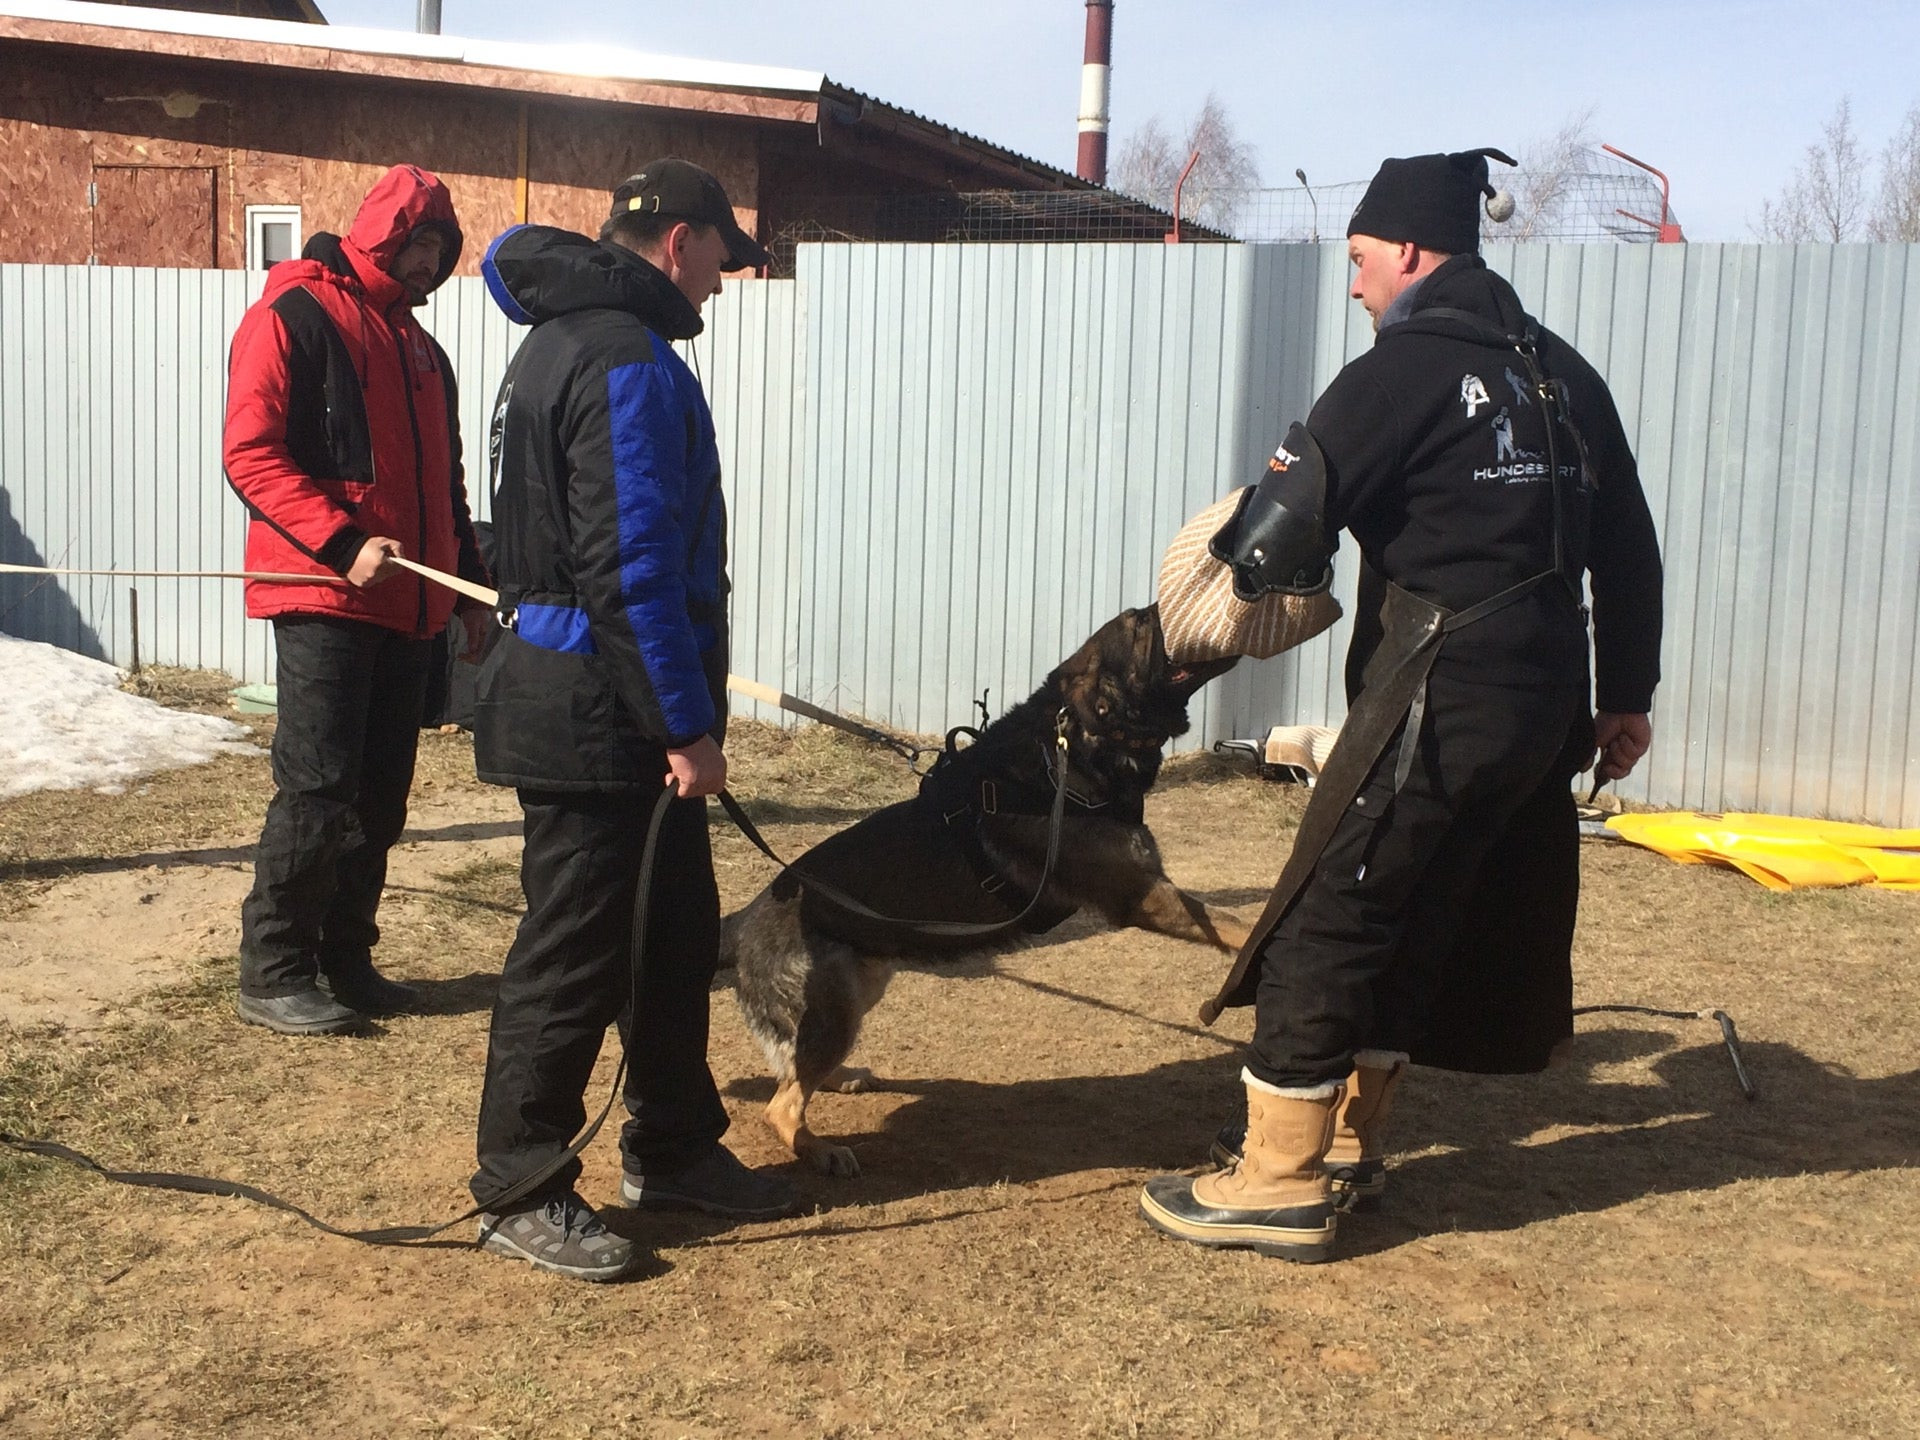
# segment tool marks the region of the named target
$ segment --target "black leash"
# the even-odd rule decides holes
[[[367,1245],[394,1247],[417,1246],[488,1213],[495,1213],[534,1192],[593,1142],[621,1095],[627,1064],[624,1050],[604,1107],[563,1152],[496,1198],[441,1223],[346,1229],[324,1221],[300,1206],[259,1187],[239,1181],[174,1172],[116,1170],[75,1149],[55,1141],[31,1139],[0,1131],[0,1144],[18,1152],[72,1164],[112,1182],[137,1187],[245,1200],[287,1213],[325,1233]],[[934,921],[909,921],[879,914],[843,892],[794,870],[774,852],[732,795],[724,790],[716,797],[747,839],[780,868],[833,904],[863,918],[913,933],[979,940],[1013,930],[1039,903],[1056,863],[1067,794],[1067,720],[1064,710],[1055,725],[1059,758],[1042,878],[1027,906],[1011,920],[984,924]],[[637,992],[637,975],[644,956],[651,886],[661,827],[678,788],[669,784],[653,804],[643,848],[636,890],[630,958],[630,982]]]
[[[593,1141],[620,1097],[627,1065],[624,1049],[604,1108],[562,1153],[494,1199],[437,1225],[404,1225],[346,1229],[325,1222],[299,1206],[259,1187],[227,1179],[159,1171],[121,1171],[106,1167],[88,1155],[57,1142],[26,1139],[0,1130],[0,1144],[29,1155],[68,1162],[113,1182],[139,1187],[246,1200],[293,1215],[316,1229],[344,1239],[375,1246],[404,1247],[418,1245],[487,1213],[497,1213],[538,1189]],[[630,950],[630,983],[637,998],[637,977],[644,955],[650,900],[650,884],[656,860],[659,834],[669,806],[677,795],[677,786],[667,785],[653,804],[643,848],[634,908],[634,927]]]
[[[323,1233],[370,1246],[403,1247],[419,1246],[486,1213],[495,1213],[532,1193],[593,1142],[621,1095],[628,1062],[624,1050],[603,1109],[562,1153],[494,1199],[437,1225],[415,1224],[346,1229],[320,1219],[302,1207],[257,1186],[238,1181],[173,1172],[116,1170],[61,1142],[29,1139],[0,1130],[0,1144],[21,1153],[72,1164],[111,1182],[136,1187],[245,1200],[292,1215]],[[836,888],[805,876],[776,855],[730,793],[722,790],[717,799],[744,836],[777,865],[830,902],[866,919],[919,934],[978,939],[1010,931],[1039,903],[1056,862],[1067,793],[1065,714],[1056,728],[1059,760],[1042,878],[1027,906],[1010,920],[985,924],[905,920],[880,914]],[[637,974],[644,957],[652,878],[661,827],[678,787],[664,787],[650,812],[635,895],[629,978],[637,996]],[[1577,1006],[1573,1014],[1608,1012],[1647,1014],[1671,1019],[1716,1019],[1745,1097],[1754,1100],[1757,1093],[1746,1068],[1733,1021],[1724,1010],[1680,1011],[1630,1005]]]
[[[767,858],[802,886],[846,913],[906,934],[945,938],[982,940],[1012,932],[1040,905],[1057,860],[1065,808],[1068,797],[1068,712],[1063,709],[1056,718],[1056,764],[1052,766],[1055,788],[1049,816],[1049,831],[1042,873],[1027,904],[1010,919],[983,923],[974,922],[910,920],[880,913],[835,887],[808,875],[777,855],[732,795],[723,789],[717,798],[737,829]]]

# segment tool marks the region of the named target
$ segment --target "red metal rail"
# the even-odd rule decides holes
[[[1656,232],[1656,243],[1686,243],[1679,224],[1671,219],[1669,199],[1670,189],[1668,178],[1665,173],[1610,144],[1602,143],[1601,149],[1655,176],[1660,184],[1662,201],[1660,219],[1656,222],[1619,208],[1615,212],[1626,218],[1646,226]]]

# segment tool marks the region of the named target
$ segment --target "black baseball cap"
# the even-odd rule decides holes
[[[772,256],[738,225],[726,193],[716,177],[700,166],[681,158],[665,157],[651,162],[618,184],[613,192],[610,220],[631,212],[658,215],[711,225],[718,229],[726,242],[728,254],[722,270],[730,271],[768,266]]]

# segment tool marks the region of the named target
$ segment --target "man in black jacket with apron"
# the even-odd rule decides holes
[[[528,907],[505,963],[493,1015],[471,1193],[487,1210],[479,1235],[485,1247],[577,1279],[614,1280],[631,1266],[632,1244],[608,1231],[572,1187],[582,1167],[567,1149],[586,1118],[582,1099],[607,1025],[617,1022],[627,1058],[622,1198],[637,1207],[692,1207],[733,1219],[768,1219],[793,1209],[795,1193],[784,1178],[747,1170],[719,1141],[729,1122],[707,1064],[710,984],[718,966],[719,914],[704,798],[723,788],[727,651],[724,501],[714,427],[699,380],[669,344],[701,333],[700,306],[720,288],[721,271],[767,264],[768,254],[740,228],[718,180],[689,161],[666,158],[621,183],[599,242],[552,227],[518,226],[496,239],[481,268],[496,301],[515,322],[533,326],[503,379],[493,424],[495,540],[503,635],[483,667],[474,716],[479,777],[517,788],[525,817],[522,881]],[[665,786],[673,786],[649,883],[643,964],[630,960],[648,817]]]
[[[1375,317],[1375,347],[1346,367],[1280,447],[1254,499],[1215,544],[1247,589],[1309,593],[1330,583],[1336,532],[1348,529],[1361,551],[1360,601],[1348,673],[1350,711],[1266,912],[1204,1020],[1228,1006],[1255,1004],[1256,1026],[1246,1065],[1248,1129],[1221,1173],[1150,1180],[1140,1204],[1148,1223],[1181,1239],[1313,1262],[1331,1257],[1337,1210],[1376,1200],[1384,1186],[1381,1133],[1394,1086],[1408,1061],[1486,1073],[1538,1071],[1572,1032],[1570,952],[1578,890],[1577,830],[1570,780],[1596,758],[1600,778],[1625,776],[1648,748],[1662,622],[1658,542],[1623,428],[1603,380],[1571,347],[1537,325],[1478,255],[1480,200],[1500,219],[1512,202],[1491,188],[1485,151],[1386,160],[1348,227],[1354,297]],[[1583,578],[1591,581],[1594,668],[1590,678]]]

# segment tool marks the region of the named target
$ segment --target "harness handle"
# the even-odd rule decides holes
[[[1056,717],[1055,744],[1060,763],[1054,768],[1055,790],[1050,812],[1047,847],[1041,876],[1028,903],[1009,920],[989,922],[927,921],[906,919],[879,913],[836,887],[812,877],[778,856],[728,790],[721,790],[717,798],[740,832],[764,855],[799,884],[847,913],[910,936],[983,940],[1013,931],[1037,908],[1043,898],[1057,860],[1068,790],[1066,780],[1067,766],[1069,711],[1063,707]]]

